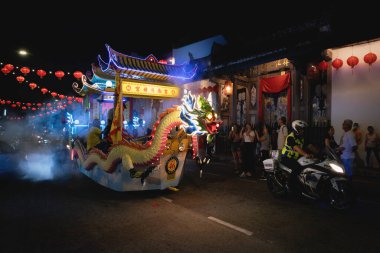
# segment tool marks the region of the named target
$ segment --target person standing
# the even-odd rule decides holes
[[[359,125],[359,124],[355,122],[353,125],[352,131],[354,135],[358,147],[357,149],[354,153],[355,156],[353,164],[353,167],[364,167],[364,162],[362,158],[360,156],[359,151],[360,147],[363,142],[363,134],[362,130]]]
[[[354,134],[351,130],[353,125],[353,121],[349,119],[345,119],[342,125],[342,128],[344,131],[340,141],[339,149],[341,152],[341,159],[344,165],[346,172],[347,175],[351,180],[353,175],[352,168],[353,163],[355,156],[355,152],[357,149],[357,145]]]
[[[234,171],[235,173],[239,173],[241,162],[242,162],[241,157],[240,147],[241,145],[241,137],[239,131],[240,130],[237,124],[233,124],[229,133],[229,137],[228,137],[231,143],[231,151],[233,156],[234,162]]]
[[[264,175],[264,165],[262,164],[264,160],[269,159],[270,144],[270,140],[271,140],[268,127],[267,128],[266,124],[262,124],[261,127],[262,128],[258,130],[260,131],[255,131],[258,141],[260,144],[260,166],[261,164],[263,165],[259,167],[263,169],[262,170],[260,173],[261,174],[261,178],[265,178]]]
[[[288,129],[286,125],[286,117],[282,116],[283,117],[280,117],[278,121],[279,125],[280,126],[278,130],[277,147],[278,150],[282,150],[282,149],[284,146],[286,138],[288,135]]]
[[[369,167],[371,153],[373,152],[378,163],[378,166],[380,166],[380,158],[377,150],[376,149],[377,147],[380,143],[380,137],[375,133],[374,128],[373,126],[368,126],[367,131],[368,129],[368,133],[365,136],[365,141],[366,161],[366,166]]]
[[[327,132],[324,138],[324,143],[323,143],[325,147],[328,147],[334,150],[338,147],[338,145],[335,140],[334,136],[335,132],[335,130],[333,126],[328,126],[327,128]]]
[[[251,178],[252,174],[249,170],[249,168],[254,167],[254,153],[255,147],[254,143],[255,139],[255,133],[252,128],[252,127],[248,122],[244,125],[246,126],[241,129],[240,134],[241,138],[243,142],[242,152],[243,166],[243,171],[240,175],[240,177],[245,177],[247,176]]]

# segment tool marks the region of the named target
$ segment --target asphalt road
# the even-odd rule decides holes
[[[81,174],[71,172],[58,179],[35,182],[28,180],[0,176],[0,252],[192,252],[359,252],[379,252],[380,242],[380,223],[379,219],[380,207],[379,182],[360,178],[355,183],[358,193],[359,201],[353,209],[345,213],[341,213],[331,210],[325,204],[306,201],[302,202],[292,199],[274,199],[267,190],[265,181],[253,178],[242,179],[233,174],[231,165],[225,162],[215,163],[200,177],[195,164],[189,160],[186,165],[186,171],[178,191],[114,192],[97,184]]]

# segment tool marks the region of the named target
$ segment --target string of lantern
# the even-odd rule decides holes
[[[44,103],[38,102],[33,103],[29,102],[24,102],[7,100],[3,99],[0,98],[0,105],[7,105],[12,107],[13,108],[21,108],[22,110],[26,110],[28,109],[34,111],[39,110],[39,109],[43,111],[45,110],[44,107],[49,107],[49,110],[54,105],[60,107],[58,106],[62,106],[66,107],[66,104],[71,105],[74,101],[78,103],[83,103],[83,99],[78,97],[78,98],[73,99],[72,97],[67,97],[67,101],[57,101]]]
[[[47,71],[41,68],[31,68],[24,66],[14,66],[13,64],[0,62],[1,70],[5,75],[11,73],[15,75],[17,70],[22,74],[25,76],[29,74],[30,72],[35,73],[41,78],[42,78],[49,74],[49,75],[53,75],[59,79],[60,81],[65,75],[69,75],[72,73],[70,72],[66,72],[62,70],[58,70],[54,71],[51,70]],[[78,80],[82,77],[83,73],[82,72],[77,70],[77,71],[72,72],[73,76]]]
[[[365,55],[364,54],[363,60],[365,63],[369,65],[369,71],[371,68],[372,64],[376,62],[377,60],[377,56],[375,53],[371,52],[370,52]],[[353,74],[353,69],[358,65],[360,61],[358,57],[353,55],[349,57],[348,57],[346,61],[347,65],[351,67]],[[338,58],[335,58],[332,62],[332,67],[333,67],[337,70],[338,70],[342,67],[344,63],[342,59]]]

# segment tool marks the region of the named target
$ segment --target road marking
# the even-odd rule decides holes
[[[162,197],[160,198],[168,202],[172,203],[173,201],[174,200],[164,197]]]
[[[240,227],[236,226],[232,224],[216,218],[211,216],[209,216],[208,219],[209,219],[220,224],[225,226],[242,233],[247,235],[250,236],[254,233],[250,231]]]

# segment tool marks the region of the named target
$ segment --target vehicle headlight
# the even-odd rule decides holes
[[[336,164],[332,163],[329,164],[329,165],[333,171],[334,171],[338,173],[344,173],[344,169],[340,166]]]

